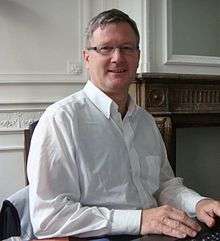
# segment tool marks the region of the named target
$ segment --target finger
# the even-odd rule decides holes
[[[182,232],[177,229],[171,227],[165,224],[160,223],[158,226],[159,229],[161,230],[162,234],[167,235],[178,238],[184,238],[188,235],[186,233]]]
[[[205,223],[208,227],[212,227],[215,223],[214,215],[210,215],[206,212],[205,211],[201,211],[198,217],[198,218],[200,221]]]
[[[171,228],[174,231],[187,235],[191,237],[195,237],[197,233],[198,232],[185,225],[179,221],[174,220],[169,218],[165,219],[167,220],[164,219],[164,224]]]
[[[169,217],[172,219],[180,222],[191,229],[192,229],[197,232],[201,230],[201,226],[193,219],[189,217],[186,213],[180,210],[174,208],[173,208],[171,213],[170,211]]]
[[[209,199],[204,199],[198,202],[196,210],[198,219],[203,222],[208,226],[210,227],[214,226],[215,222],[215,216],[220,216],[220,202],[215,200]]]
[[[214,205],[213,203],[214,207],[214,214],[219,217],[220,217],[220,201],[214,201]]]

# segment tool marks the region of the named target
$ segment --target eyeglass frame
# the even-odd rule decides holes
[[[131,46],[127,45],[117,46],[99,45],[98,46],[90,47],[85,48],[88,50],[93,50],[100,54],[104,56],[108,56],[113,54],[117,48],[118,50],[119,48],[120,53],[122,53],[126,55],[130,55],[135,53],[138,49],[139,51],[139,46]],[[108,48],[105,50],[109,50],[110,51],[106,53],[102,53],[101,51],[101,48]],[[126,52],[127,51],[129,52]]]

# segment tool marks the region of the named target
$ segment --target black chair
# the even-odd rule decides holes
[[[25,166],[24,164],[25,170],[25,182],[27,186],[29,183],[28,181],[26,169],[28,160],[28,155],[29,153],[31,140],[34,130],[38,123],[38,121],[36,121],[32,123],[29,126],[29,128],[24,130],[24,158]]]
[[[33,233],[33,230],[32,225],[30,220],[29,205],[29,186],[26,186],[9,197],[4,201],[0,212],[0,240],[5,240],[13,237],[17,237],[21,239],[19,240],[26,241],[33,240],[35,237]]]

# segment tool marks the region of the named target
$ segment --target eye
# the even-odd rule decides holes
[[[123,52],[130,53],[135,51],[137,49],[133,46],[122,46],[121,49]]]
[[[132,46],[123,46],[122,48],[125,50],[133,50],[135,48]]]
[[[97,49],[100,53],[105,54],[111,53],[114,48],[110,46],[99,46]]]

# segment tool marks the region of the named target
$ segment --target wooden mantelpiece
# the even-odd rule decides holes
[[[175,159],[176,128],[181,127],[190,127],[213,126],[220,126],[220,76],[202,75],[181,74],[151,73],[143,73],[137,77],[136,81],[131,85],[132,92],[136,99],[137,104],[149,111],[155,118],[166,144],[169,160],[175,172],[176,163]]]

